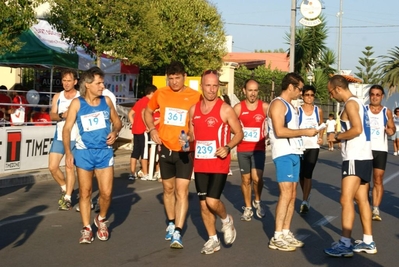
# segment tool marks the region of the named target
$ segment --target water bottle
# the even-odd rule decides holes
[[[184,141],[185,141],[185,143],[182,147],[182,150],[186,152],[190,150],[190,147],[188,139],[186,134],[184,130],[181,130],[180,139]]]

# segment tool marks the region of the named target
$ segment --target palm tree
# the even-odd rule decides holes
[[[389,89],[388,95],[392,94],[398,88],[399,82],[399,46],[394,46],[396,47],[388,51],[388,55],[384,56],[380,56],[383,60],[380,65],[380,68],[382,80],[386,87],[387,85]]]

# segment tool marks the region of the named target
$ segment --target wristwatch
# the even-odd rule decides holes
[[[58,114],[60,119],[60,120],[64,120],[63,116],[63,112]]]
[[[228,153],[230,153],[231,152],[231,148],[227,145],[223,146],[228,149]]]

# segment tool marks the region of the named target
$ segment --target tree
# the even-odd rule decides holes
[[[312,27],[301,27],[296,30],[295,37],[295,71],[304,75],[310,70],[312,70],[313,66],[320,61],[320,57],[323,51],[327,49],[326,45],[325,45],[327,37],[326,20],[324,16],[319,16],[322,23],[316,26]],[[290,34],[287,32],[286,37],[287,44],[290,44]],[[290,52],[288,48],[288,57],[290,56]]]
[[[393,93],[398,88],[399,82],[399,46],[394,46],[396,47],[388,51],[388,55],[384,56],[380,56],[383,60],[380,65],[380,68],[382,80],[384,85],[389,87],[389,93]]]
[[[53,0],[51,3],[51,10],[48,19],[51,24],[61,33],[63,39],[73,46],[80,46],[84,47],[87,53],[98,59],[104,52],[117,59],[121,59],[127,62],[143,65],[149,65],[152,61],[151,49],[154,44],[154,36],[161,35],[158,29],[158,21],[153,8],[147,0],[124,1],[120,0]]]
[[[34,1],[24,0],[9,0],[7,1],[0,1],[0,13],[2,14],[0,18],[0,54],[4,54],[8,52],[15,52],[19,50],[23,44],[17,40],[21,33],[29,29],[36,21],[34,9],[36,7],[43,1],[41,0]]]
[[[361,51],[365,57],[363,58],[359,58],[359,61],[358,61],[361,66],[356,66],[356,70],[360,71],[354,74],[359,78],[363,80],[363,83],[368,84],[375,84],[380,83],[379,74],[377,73],[378,67],[374,65],[376,65],[376,60],[370,57],[375,53],[372,50],[373,46],[365,46],[365,51]]]
[[[189,75],[200,75],[204,69],[220,69],[223,63],[222,58],[226,54],[225,47],[225,33],[223,29],[223,23],[215,5],[210,3],[206,0],[155,0],[154,4],[160,23],[160,29],[165,38],[157,42],[159,48],[154,50],[154,65],[157,67],[163,67],[168,64],[173,60],[181,61],[185,66]]]

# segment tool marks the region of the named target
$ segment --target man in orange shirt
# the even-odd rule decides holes
[[[169,224],[166,230],[165,240],[171,240],[170,248],[183,248],[181,237],[182,231],[188,208],[188,187],[190,182],[193,169],[193,161],[189,151],[185,153],[182,149],[179,139],[180,134],[183,129],[187,133],[189,128],[188,125],[189,118],[188,111],[192,105],[196,104],[200,99],[201,95],[199,92],[184,85],[184,82],[187,76],[183,64],[179,62],[172,62],[167,68],[166,73],[168,80],[168,86],[157,90],[150,100],[144,113],[144,118],[152,140],[161,145],[161,150],[159,156],[163,187],[163,197],[165,209]],[[160,109],[160,116],[159,131],[155,127],[152,114],[156,109]]]

